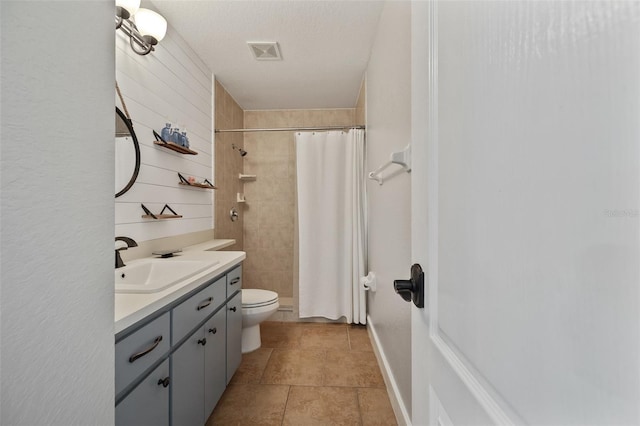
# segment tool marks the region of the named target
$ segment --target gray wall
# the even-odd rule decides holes
[[[375,181],[368,180],[369,214],[369,269],[378,275],[378,291],[369,295],[370,324],[379,338],[382,351],[387,360],[392,378],[399,392],[399,401],[406,413],[411,413],[411,305],[403,301],[393,290],[393,279],[408,278],[411,258],[410,209],[411,180],[409,173],[402,173],[384,182],[381,187]],[[410,141],[411,111],[410,71],[411,65],[411,2],[386,2],[381,16],[376,39],[373,47],[367,71],[367,160],[370,171],[388,161],[391,152],[403,150]],[[385,173],[395,171],[400,166],[391,166]]]
[[[1,1],[0,5],[1,27],[1,173],[0,372],[0,425],[71,425],[112,424],[114,420],[113,250],[114,202],[114,40],[113,1],[26,2]]]

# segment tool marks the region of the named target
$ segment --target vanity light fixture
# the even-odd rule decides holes
[[[167,22],[161,15],[154,11],[148,9],[140,8],[140,0],[116,0],[116,30],[120,29],[130,37],[130,46],[135,53],[141,55],[146,55],[154,50],[154,46],[165,37],[167,26]]]

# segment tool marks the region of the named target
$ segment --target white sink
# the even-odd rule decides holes
[[[115,291],[118,293],[153,293],[161,291],[169,287],[185,280],[207,269],[214,267],[220,261],[187,260],[165,259],[146,259],[120,268],[115,269]]]

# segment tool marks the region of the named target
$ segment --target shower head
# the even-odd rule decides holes
[[[247,151],[246,151],[243,149],[238,147],[234,144],[232,144],[232,149],[237,150],[238,150],[241,156],[243,157],[247,155]]]

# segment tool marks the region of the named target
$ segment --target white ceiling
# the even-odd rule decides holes
[[[187,41],[243,109],[296,109],[319,108],[354,108],[374,39],[383,1],[328,1],[324,0],[304,1],[281,0],[277,1],[201,0],[155,0],[153,4],[175,30]],[[247,41],[278,41],[283,61],[256,61],[247,45]]]

